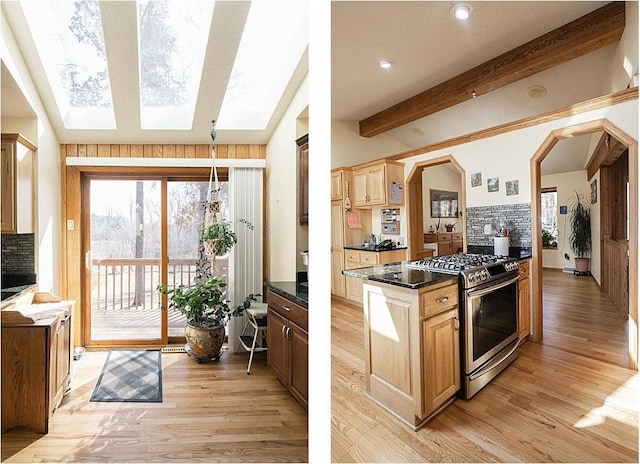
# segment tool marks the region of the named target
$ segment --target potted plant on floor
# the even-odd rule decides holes
[[[584,197],[576,192],[576,202],[571,206],[569,244],[575,256],[575,271],[581,273],[589,271],[589,256],[591,249],[591,234],[590,211],[590,207]]]
[[[231,316],[241,316],[245,309],[249,307],[253,301],[257,301],[258,294],[251,294],[246,297],[242,304],[231,308],[226,300],[226,284],[219,276],[215,275],[210,278],[197,281],[195,285],[190,287],[180,285],[170,290],[164,285],[159,285],[158,290],[168,298],[168,306],[162,306],[163,311],[169,309],[178,311],[186,317],[187,322],[185,333],[189,354],[193,355],[199,363],[205,360],[219,359],[225,335],[225,327]]]

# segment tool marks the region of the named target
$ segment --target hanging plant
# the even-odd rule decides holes
[[[205,245],[205,251],[208,255],[217,256],[222,256],[228,254],[233,246],[237,243],[237,236],[233,229],[233,223],[229,221],[213,222],[206,226],[201,237]],[[255,226],[245,219],[240,219],[235,222],[244,224],[250,230],[254,230]]]

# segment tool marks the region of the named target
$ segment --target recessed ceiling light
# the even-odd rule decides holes
[[[425,135],[424,131],[417,127],[414,127],[410,129],[410,130],[413,135],[419,136],[423,136]]]
[[[391,68],[394,63],[394,60],[389,58],[385,58],[378,61],[379,68],[386,69]]]
[[[451,9],[452,14],[457,18],[463,20],[467,19],[470,15],[472,8],[469,4],[465,3],[456,3]]]
[[[546,88],[540,85],[533,85],[529,87],[528,86],[527,92],[528,96],[533,99],[539,99],[545,97],[547,92]]]

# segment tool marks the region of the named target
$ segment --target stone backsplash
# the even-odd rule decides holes
[[[523,247],[531,247],[532,240],[531,203],[523,204],[500,205],[477,207],[466,208],[467,237],[467,245],[493,246],[493,238],[498,230],[502,227],[506,227],[509,231],[510,241],[510,246]],[[491,224],[493,232],[490,236],[484,233],[485,224]]]
[[[1,243],[2,274],[30,274],[35,273],[35,259],[34,234],[2,234],[0,239]]]

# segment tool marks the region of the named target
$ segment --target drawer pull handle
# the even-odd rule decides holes
[[[459,330],[459,317],[457,316],[456,315],[455,320],[454,327],[456,331]]]
[[[436,299],[436,303],[445,303],[450,299],[447,297],[443,297]]]
[[[282,328],[282,336],[285,337],[285,330],[287,329],[286,325],[283,325]]]
[[[291,328],[287,328],[286,335],[287,340],[290,340],[291,338],[290,333],[291,335]]]
[[[288,306],[284,305],[283,304],[283,309],[287,311],[290,311],[290,308]]]

